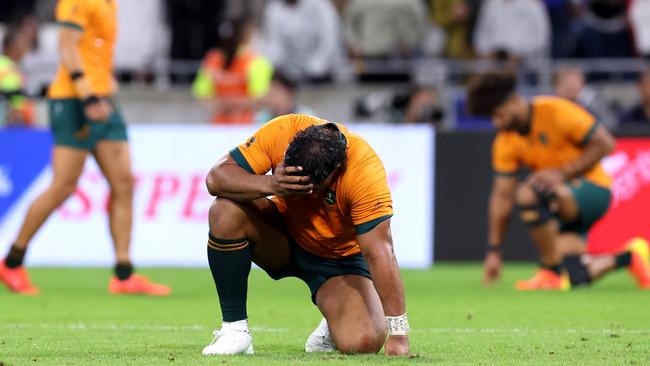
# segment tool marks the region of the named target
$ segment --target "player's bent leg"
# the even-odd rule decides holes
[[[585,254],[587,251],[587,245],[586,238],[582,235],[578,233],[574,232],[570,232],[562,232],[558,235],[557,242],[558,250],[561,257],[563,258],[566,256],[579,256]]]
[[[569,185],[562,185],[555,188],[553,193],[553,197],[550,203],[551,209],[560,220],[568,223],[573,222],[578,219],[580,211],[579,205]]]
[[[371,280],[359,275],[343,275],[329,278],[316,294],[316,303],[327,322],[331,336],[338,350],[344,353],[364,353],[373,354],[379,352],[385,342],[387,334],[387,326],[382,306],[378,295]]]
[[[634,238],[626,243],[624,250],[615,255],[597,255],[567,256],[564,260],[564,265],[569,272],[572,284],[577,286],[581,285],[585,285],[613,270],[627,268],[636,281],[640,289],[650,289],[650,249],[647,241],[642,238]]]
[[[83,169],[87,154],[85,150],[64,146],[56,145],[52,153],[52,164],[53,178],[48,188],[31,203],[16,239],[7,256],[0,264],[0,280],[12,291],[17,293],[33,295],[39,292],[38,288],[33,286],[26,270],[22,265],[28,244],[36,233],[54,210],[58,207],[71,195],[75,192],[78,179]]]
[[[280,229],[276,226],[272,217],[275,209],[272,203],[266,199],[262,199],[246,203],[241,203],[223,198],[217,198],[210,208],[209,217],[210,230],[208,244],[208,260],[219,298],[223,321],[221,331],[215,331],[213,342],[203,349],[203,355],[253,354],[252,338],[248,329],[246,305],[248,277],[253,260],[265,270],[278,270],[287,266],[290,258],[288,239]]]
[[[515,201],[519,209],[520,218],[529,228],[530,234],[540,253],[542,267],[531,279],[519,281],[514,285],[517,290],[565,290],[569,288],[569,281],[561,275],[561,256],[559,252],[557,243],[559,228],[549,207],[549,197],[535,191],[530,184],[523,183],[518,186],[515,196]]]
[[[642,264],[642,261],[634,261],[634,245],[628,245],[624,251],[616,255],[607,254],[603,255],[586,255],[586,245],[585,238],[586,234],[593,224],[599,220],[607,211],[610,205],[611,193],[608,188],[602,187],[583,179],[577,179],[568,184],[557,188],[555,193],[558,209],[558,216],[562,223],[563,232],[560,238],[560,246],[564,257],[563,266],[567,269],[573,286],[580,286],[589,284],[594,280],[613,270],[620,268],[628,268],[638,281],[645,276],[643,269],[639,272],[633,270],[634,266],[633,262]]]

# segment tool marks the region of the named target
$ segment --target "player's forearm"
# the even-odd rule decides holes
[[[506,197],[498,192],[493,192],[491,195],[489,204],[488,221],[488,245],[502,245],[512,212],[513,208],[513,201],[511,197]]]
[[[369,252],[364,252],[374,284],[381,301],[386,316],[398,316],[406,313],[405,302],[404,289],[400,274],[399,269],[392,247],[387,247],[383,246],[383,248],[376,248]]]
[[[64,34],[60,36],[59,43],[59,56],[62,64],[70,73],[75,72],[84,72],[81,57],[78,48],[78,38],[68,34]],[[85,75],[75,80],[74,81],[74,86],[80,98],[84,99],[94,94],[92,87],[87,79]]]
[[[208,191],[211,195],[231,199],[235,201],[249,201],[264,197],[271,195],[270,189],[271,177],[266,175],[260,175],[250,174],[240,167],[235,165],[223,165],[216,166],[211,170],[206,179],[206,184]]]
[[[597,164],[608,154],[612,152],[615,146],[614,139],[603,127],[599,127],[590,143],[585,148],[582,155],[575,160],[562,166],[561,169],[567,180],[569,180],[583,175],[592,169]]]

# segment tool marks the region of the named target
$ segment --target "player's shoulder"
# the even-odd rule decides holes
[[[347,161],[348,170],[352,170],[375,163],[382,164],[381,160],[369,142],[361,135],[351,131],[341,124],[339,127],[343,133],[347,141],[347,155],[348,163]]]
[[[285,134],[293,136],[299,132],[312,125],[326,123],[327,121],[321,119],[313,116],[300,114],[286,114],[274,118],[267,122],[259,128],[257,134],[262,136],[267,135],[274,135]]]
[[[517,155],[521,152],[521,148],[526,146],[526,142],[525,138],[515,131],[498,131],[492,143],[492,150],[493,154],[500,155]]]
[[[298,126],[306,128],[311,125],[318,124],[323,120],[319,118],[313,116],[300,114],[286,114],[275,117],[263,125],[263,127],[268,127],[279,128],[289,126]]]

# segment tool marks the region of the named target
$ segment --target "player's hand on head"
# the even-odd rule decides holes
[[[112,108],[108,102],[104,99],[100,99],[95,102],[86,104],[84,107],[84,112],[87,118],[93,121],[102,122],[107,121],[109,117],[112,112]]]
[[[277,166],[272,176],[272,191],[275,196],[285,196],[295,194],[310,194],[314,191],[314,186],[310,181],[310,177],[305,175],[301,175],[302,167],[290,166],[286,167],[283,162]]]
[[[386,356],[401,356],[409,354],[409,347],[408,336],[399,336],[395,335],[393,336],[389,336],[386,341],[384,345],[384,351]]]
[[[556,186],[563,184],[565,181],[565,177],[563,173],[560,169],[547,169],[539,171],[533,173],[527,178],[527,182],[532,185],[534,189],[546,193],[552,193]]]
[[[497,252],[491,251],[486,254],[484,265],[484,275],[483,280],[485,285],[489,285],[499,280],[501,276],[501,271],[502,263],[501,254]]]

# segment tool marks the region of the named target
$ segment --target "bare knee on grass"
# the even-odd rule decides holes
[[[386,332],[370,331],[366,330],[364,331],[356,332],[355,334],[339,335],[335,338],[335,343],[338,350],[343,353],[350,354],[376,354],[381,350],[386,338]]]
[[[384,344],[387,334],[387,326],[381,303],[372,283],[369,279],[358,275],[346,275],[330,278],[317,292],[316,301],[319,308],[327,320],[331,335],[337,348],[340,352],[352,354],[356,353],[369,354],[374,354],[379,352]]]

